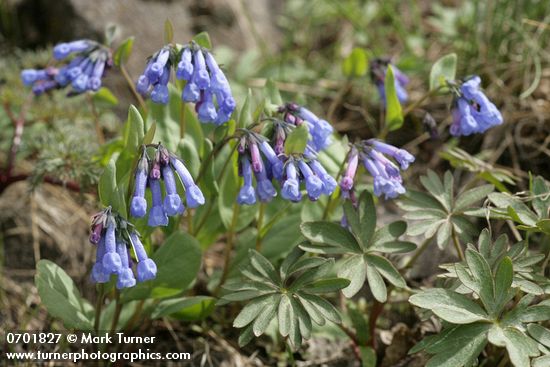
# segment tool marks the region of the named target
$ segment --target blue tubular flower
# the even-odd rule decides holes
[[[240,161],[241,165],[239,170],[244,180],[244,184],[241,188],[237,197],[237,203],[240,205],[253,205],[256,201],[256,197],[254,188],[252,184],[252,170],[251,165],[249,159],[245,156],[241,156]]]
[[[286,199],[294,202],[298,202],[301,200],[302,196],[300,189],[300,184],[298,180],[297,170],[293,161],[288,161],[285,168],[286,174],[286,179],[281,190],[282,197]]]
[[[264,171],[263,162],[261,158],[260,153],[258,148],[258,144],[254,141],[250,141],[248,144],[251,159],[252,167],[253,171],[257,173],[260,172]]]
[[[216,122],[217,117],[217,113],[215,105],[214,105],[212,92],[208,90],[204,90],[202,93],[202,97],[200,101],[196,105],[199,120],[203,122],[212,123]]]
[[[130,233],[130,238],[136,257],[138,261],[137,268],[137,281],[142,282],[156,278],[157,271],[157,267],[155,263],[152,259],[148,258],[147,254],[139,238],[135,232]]]
[[[107,225],[104,242],[105,242],[105,254],[103,257],[102,263],[105,273],[109,274],[113,274],[118,272],[122,265],[120,256],[116,251],[116,238],[115,231],[116,223],[112,219],[108,225]]]
[[[189,81],[192,76],[194,68],[192,61],[192,51],[188,48],[184,48],[182,52],[180,61],[177,68],[176,75],[178,79]]]
[[[178,214],[182,214],[184,210],[181,199],[177,193],[176,184],[172,170],[172,169],[168,164],[162,168],[163,178],[165,185],[166,195],[164,199],[164,209],[165,213],[169,216],[173,216]]]
[[[312,137],[311,143],[313,148],[317,151],[320,151],[326,148],[331,142],[331,136],[333,132],[333,127],[326,121],[318,118],[317,116],[307,109],[303,107],[299,107],[297,115],[308,124],[309,130]]]
[[[142,95],[147,95],[148,92],[151,84],[149,78],[145,75],[141,74],[136,84],[136,90]]]
[[[401,167],[401,169],[406,170],[409,166],[409,165],[415,161],[415,157],[404,149],[400,149],[396,147],[386,143],[380,141],[375,139],[368,139],[367,143],[372,145],[374,149],[381,153],[388,155],[394,158],[398,162]]]
[[[203,194],[199,187],[195,183],[191,175],[186,167],[182,161],[172,155],[170,158],[170,162],[175,171],[176,171],[182,182],[186,192],[186,200],[188,208],[195,208],[205,203],[205,199]]]
[[[145,153],[140,160],[137,167],[135,175],[134,192],[133,196],[131,200],[130,208],[130,212],[131,216],[139,218],[145,216],[147,209],[147,202],[145,198],[145,193],[147,182],[148,172],[148,167],[149,163],[145,155]]]
[[[163,206],[162,193],[160,184],[159,180],[155,179],[150,179],[149,182],[152,194],[152,207],[149,214],[148,221],[148,225],[152,227],[159,226],[168,226],[168,218],[164,210]]]
[[[334,178],[328,174],[324,167],[316,159],[312,159],[309,163],[311,168],[317,177],[319,177],[323,184],[323,194],[327,195],[331,195],[337,187],[337,184]]]
[[[273,176],[276,180],[281,180],[283,175],[283,165],[282,161],[278,158],[276,153],[267,141],[262,141],[259,146],[260,149],[266,158],[267,158],[271,165],[271,169]]]
[[[198,49],[193,52],[193,64],[194,68],[193,73],[191,78],[192,82],[196,84],[200,89],[207,89],[210,85],[210,78],[207,70],[204,56],[202,50]]]
[[[167,104],[169,99],[169,94],[168,83],[170,76],[170,67],[168,66],[163,69],[163,70],[157,82],[154,86],[151,93],[151,100],[156,103],[163,104]]]
[[[30,86],[39,80],[43,80],[48,78],[48,74],[47,74],[46,70],[45,70],[26,69],[22,71],[20,76],[22,81],[25,86]]]
[[[317,200],[323,192],[323,183],[320,178],[316,176],[306,162],[302,160],[298,160],[298,166],[304,178],[306,185],[306,189],[309,199],[313,201]]]
[[[265,169],[255,173],[256,181],[257,185],[256,188],[256,192],[261,202],[267,202],[271,201],[273,197],[277,196],[277,192],[273,186],[271,182],[267,177]]]
[[[83,52],[94,46],[94,42],[87,40],[78,40],[73,42],[65,43],[61,43],[55,46],[53,50],[53,55],[56,60],[60,60],[64,59],[72,53]]]
[[[383,165],[379,162],[363,154],[363,162],[365,167],[374,178],[374,195],[379,196],[384,195],[386,199],[395,198],[401,194],[405,193],[405,190],[401,183],[400,177],[398,178],[389,176],[385,170]]]
[[[88,80],[93,70],[94,65],[92,62],[88,62],[85,67],[81,70],[80,74],[72,81],[72,85],[73,89],[74,90],[79,93],[81,93],[87,90],[88,84]]]
[[[101,83],[101,78],[102,78],[105,66],[105,62],[97,61],[94,66],[91,76],[88,81],[88,85],[87,87],[89,90],[96,91],[101,87],[102,81]]]
[[[116,284],[116,288],[120,289],[132,287],[136,284],[136,280],[133,273],[129,263],[129,259],[126,244],[124,241],[118,241],[116,246],[117,252],[121,259],[121,267],[119,271]]]
[[[206,63],[210,72],[210,86],[213,92],[221,92],[229,95],[231,94],[229,84],[227,79],[215,60],[211,53],[205,52],[206,58]]]
[[[451,134],[455,136],[465,135],[469,135],[473,133],[482,133],[494,126],[502,124],[503,120],[501,113],[496,107],[485,95],[480,89],[481,80],[478,76],[474,76],[462,84],[460,88],[460,95],[454,103],[452,114],[453,116],[453,122],[450,129]]]
[[[168,66],[168,73],[170,69],[170,64],[167,65],[169,59],[170,53],[170,49],[166,47],[161,49],[146,70],[146,75],[151,83],[155,84],[161,77],[161,76],[165,71],[165,67]]]
[[[200,94],[200,89],[193,81],[189,81],[186,85],[182,93],[182,100],[185,102],[189,102],[194,103],[199,101],[201,93]]]
[[[110,279],[110,274],[105,271],[103,267],[103,258],[105,255],[105,238],[101,237],[97,245],[96,260],[93,266],[91,274],[91,278],[93,282],[98,283],[107,283]]]

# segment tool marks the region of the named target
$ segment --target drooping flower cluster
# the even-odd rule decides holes
[[[248,130],[241,138],[238,145],[239,159],[239,173],[245,180],[236,200],[239,204],[253,205],[258,199],[263,202],[268,202],[278,194],[272,181],[278,181],[281,189],[281,195],[284,199],[294,202],[302,200],[301,183],[303,183],[310,200],[317,200],[322,194],[331,195],[337,185],[336,181],[329,174],[317,159],[316,154],[310,147],[306,147],[306,152],[289,156],[284,154],[284,145],[286,136],[295,125],[279,120],[273,120],[274,149],[264,137]],[[253,175],[256,179],[256,189],[253,185]]]
[[[140,240],[139,235],[130,224],[117,214],[113,214],[110,207],[95,215],[92,219],[90,242],[97,246],[96,255],[96,261],[92,269],[91,278],[95,283],[107,283],[110,279],[111,275],[117,275],[116,287],[119,289],[133,287],[138,282],[142,282],[156,278],[157,267],[154,261],[148,257],[143,245]],[[129,248],[133,249],[135,257],[137,261],[136,270],[137,278],[132,270],[134,262]]]
[[[453,122],[450,128],[450,132],[453,136],[470,135],[474,133],[482,133],[494,126],[502,124],[503,120],[501,113],[496,107],[485,95],[480,89],[481,80],[479,76],[474,76],[463,83],[458,90],[458,98],[454,99],[452,112]]]
[[[150,188],[152,196],[152,206],[149,211],[148,226],[168,226],[168,216],[173,216],[181,214],[185,211],[185,206],[177,191],[176,177],[175,172],[181,181],[185,190],[187,208],[195,208],[204,204],[205,200],[202,192],[196,184],[184,163],[177,157],[169,152],[159,143],[155,147],[155,158],[150,160],[145,146],[142,150],[142,154],[135,171],[134,191],[130,206],[130,214],[134,217],[140,218],[146,215],[148,206],[145,196],[146,187]],[[163,199],[161,180],[164,184],[164,190],[166,194]]]
[[[373,176],[374,182],[374,195],[379,196],[384,195],[386,199],[390,198],[394,198],[401,194],[405,193],[405,189],[402,184],[402,178],[400,174],[400,169],[406,170],[415,159],[413,155],[402,149],[400,149],[375,139],[369,139],[351,147],[348,157],[347,165],[340,183],[340,186],[344,197],[350,197],[354,184],[354,178],[356,174],[359,162],[360,160],[366,169]],[[399,165],[399,167],[391,160],[387,156],[393,158]]]
[[[370,63],[370,75],[378,90],[381,99],[384,105],[386,104],[385,82],[386,72],[389,64],[391,65],[393,70],[395,87],[397,96],[401,104],[405,103],[408,99],[408,95],[406,88],[409,82],[409,78],[394,65],[391,62],[390,58],[375,58]]]
[[[48,67],[44,69],[26,69],[21,72],[21,78],[25,86],[32,86],[32,90],[35,95],[40,95],[52,89],[60,89],[71,85],[72,88],[70,94],[79,94],[88,91],[96,91],[102,86],[102,79],[106,69],[112,66],[112,54],[109,48],[91,40],[78,40],[73,42],[57,44],[54,48],[53,53],[54,59],[59,61],[68,60],[71,55],[73,57],[66,64],[60,67]]]
[[[288,123],[297,126],[305,122],[307,125],[311,138],[308,142],[309,147],[316,152],[320,152],[321,151],[331,144],[331,136],[334,130],[331,124],[324,120],[318,117],[309,110],[292,102],[279,107],[278,112],[283,114],[283,120]],[[277,136],[277,138],[281,141],[285,140],[285,135]],[[281,143],[276,143],[276,147],[280,147]]]
[[[212,55],[209,51],[192,42],[191,44],[183,46],[179,51],[174,45],[168,45],[164,47],[150,58],[144,72],[139,78],[137,84],[137,90],[143,95],[150,94],[153,102],[164,104],[168,103],[169,97],[168,84],[170,77],[172,66],[175,66],[176,78],[187,81],[182,93],[182,101],[194,103],[200,121],[220,125],[228,121],[234,110],[236,105],[227,79]]]

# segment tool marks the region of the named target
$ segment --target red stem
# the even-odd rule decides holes
[[[32,99],[32,92],[26,99],[22,106],[17,119],[11,110],[11,107],[8,102],[4,102],[3,106],[14,127],[14,132],[10,149],[8,157],[7,165],[5,170],[5,174],[8,180],[12,175],[15,163],[17,153],[21,144],[21,138],[23,133],[25,120],[25,115],[28,108]]]

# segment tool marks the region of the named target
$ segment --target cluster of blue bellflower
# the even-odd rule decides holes
[[[26,86],[32,86],[32,90],[35,95],[40,95],[52,89],[59,89],[71,86],[71,90],[69,94],[79,94],[88,91],[97,91],[101,87],[104,74],[106,69],[112,66],[112,55],[109,48],[91,40],[78,40],[71,42],[57,44],[53,50],[53,56],[55,60],[66,62],[63,66],[57,67],[51,66],[44,69],[26,69],[21,72],[21,79]]]
[[[96,260],[92,269],[91,278],[94,283],[105,283],[109,281],[112,275],[117,275],[116,286],[119,289],[133,287],[138,282],[142,282],[156,278],[157,267],[154,261],[148,257],[138,233],[133,229],[132,225],[123,219],[120,215],[113,213],[109,207],[93,216],[92,221],[90,238],[90,242],[96,246]],[[136,269],[136,276],[134,276],[133,268],[134,262],[132,258],[130,249],[132,249],[137,262]]]
[[[176,176],[180,179],[185,191],[185,203],[188,208],[195,208],[206,203],[203,194],[183,162],[160,144],[152,146],[155,150],[154,159],[149,158],[146,147],[142,147],[142,153],[135,171],[134,190],[130,205],[130,215],[139,219],[147,214],[148,205],[145,196],[146,188],[150,187],[152,198],[152,206],[149,211],[148,223],[151,227],[168,225],[168,216],[182,215],[185,210],[184,202],[177,192]],[[165,197],[163,196],[161,180],[164,184]]]
[[[198,117],[201,122],[221,125],[229,120],[236,106],[227,78],[215,60],[211,52],[193,42],[180,48],[174,45],[167,45],[157,52],[150,58],[144,71],[137,81],[137,91],[143,95],[150,95],[152,101],[156,103],[167,104],[169,100],[168,84],[173,66],[175,69],[176,78],[186,82],[181,98],[185,102],[195,103],[195,107]]]

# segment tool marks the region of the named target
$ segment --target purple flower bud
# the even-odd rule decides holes
[[[98,60],[95,64],[92,73],[91,77],[89,78],[88,85],[88,89],[93,91],[97,91],[101,86],[101,78],[103,75],[105,64],[106,63],[102,60]]]
[[[288,200],[295,202],[299,202],[302,197],[297,176],[297,172],[293,161],[289,161],[286,166],[286,179],[281,190],[282,197]]]
[[[166,195],[164,199],[164,209],[165,213],[169,216],[173,216],[178,214],[182,204],[181,199],[177,193],[176,184],[172,170],[172,168],[168,165],[162,168],[163,177],[165,185]]]
[[[48,78],[48,76],[46,70],[45,70],[26,69],[22,71],[20,76],[22,81],[25,86],[29,86],[36,82],[38,80],[43,80],[47,78]]]
[[[110,221],[112,222],[108,224],[105,235],[105,254],[102,261],[104,271],[109,274],[113,274],[118,272],[121,267],[121,261],[120,257],[116,251],[116,245],[115,224],[113,220]]]
[[[176,74],[176,78],[189,81],[192,76],[194,68],[192,62],[192,53],[189,48],[185,48],[182,53],[180,62],[179,62]]]
[[[370,157],[381,167],[382,167],[389,177],[400,177],[400,172],[398,167],[392,162],[383,155],[377,151],[373,149],[372,148],[369,152]]]
[[[239,192],[237,199],[237,203],[240,205],[252,205],[256,202],[256,198],[255,191],[252,185],[252,172],[251,165],[249,159],[245,156],[241,156],[240,160],[241,164],[241,173],[244,179],[244,183]]]
[[[317,200],[323,192],[323,183],[313,172],[306,162],[302,160],[298,161],[298,166],[303,176],[306,183],[306,190],[311,201]]]
[[[103,225],[102,223],[98,223],[98,224],[93,225],[92,230],[90,235],[89,240],[92,244],[98,244],[101,238],[102,233],[103,229]]]
[[[206,52],[206,62],[210,71],[210,75],[211,77],[210,82],[210,86],[213,91],[220,91],[229,90],[229,84],[226,77],[222,71],[219,67],[214,58],[209,52]]]
[[[152,197],[152,207],[150,211],[148,221],[148,225],[152,227],[159,226],[168,226],[168,218],[163,208],[162,192],[159,180],[151,179],[149,183],[151,189]]]
[[[146,95],[148,92],[151,84],[148,77],[145,75],[141,75],[138,79],[136,86],[136,90],[142,95]]]
[[[193,55],[193,61],[194,69],[192,77],[192,81],[201,89],[205,89],[209,87],[210,83],[210,78],[206,66],[204,56],[201,50],[196,50]]]
[[[353,188],[354,180],[358,165],[359,157],[356,147],[352,147],[349,154],[348,160],[348,164],[345,172],[341,180],[340,185],[343,191],[349,191]]]
[[[117,281],[116,285],[117,289],[129,288],[135,286],[136,280],[133,274],[132,270],[129,265],[128,251],[127,250],[126,243],[120,240],[117,244],[117,252],[121,259],[121,263],[122,263],[120,271],[118,273]]]
[[[32,90],[34,94],[38,96],[48,91],[57,87],[59,85],[53,80],[41,80],[43,81],[39,81],[34,84]]]
[[[258,147],[258,146],[255,142],[251,141],[249,141],[249,148],[251,159],[253,171],[257,173],[263,171],[263,166],[262,161]]]
[[[135,177],[134,190],[134,194],[131,201],[130,210],[130,214],[134,217],[140,218],[145,216],[147,208],[147,203],[145,197],[145,191],[147,183],[147,174],[146,170],[147,164],[147,159],[143,156],[136,172]]]
[[[188,170],[185,166],[182,161],[181,161],[175,157],[170,157],[170,161],[172,166],[182,181],[185,188],[187,205],[190,208],[195,208],[205,203],[205,199],[203,194],[199,187],[195,183],[191,175]]]

